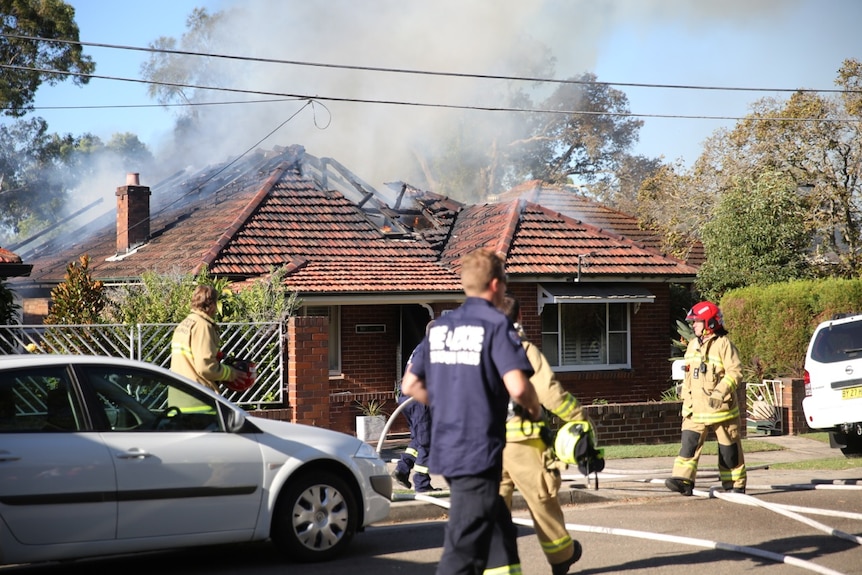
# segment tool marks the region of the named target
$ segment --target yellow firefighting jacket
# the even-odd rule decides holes
[[[172,337],[170,370],[218,391],[217,381],[231,381],[239,375],[238,371],[220,362],[218,356],[220,341],[217,327],[213,319],[201,311],[195,309],[176,327]]]
[[[540,350],[530,342],[522,337],[522,342],[535,374],[529,379],[535,388],[540,402],[546,408],[564,421],[580,421],[585,419],[580,403],[573,395],[563,389],[547,360]],[[541,429],[545,426],[545,422],[533,422],[516,414],[507,421],[506,428],[506,437],[508,442],[514,442],[540,438]]]
[[[712,334],[700,341],[695,337],[689,343],[684,358],[686,370],[681,390],[683,418],[690,417],[694,422],[706,424],[718,423],[739,417],[740,413],[736,392],[742,377],[742,369],[738,351],[733,343],[725,335],[719,336]],[[709,405],[710,396],[721,398],[721,404],[717,409]]]

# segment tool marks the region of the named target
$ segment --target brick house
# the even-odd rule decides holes
[[[652,247],[519,197],[470,206],[396,181],[377,191],[333,160],[314,158],[299,145],[251,153],[236,161],[192,173],[180,172],[150,188],[141,184],[138,174],[129,174],[126,184],[116,189],[116,207],[79,230],[38,245],[23,244],[22,255],[33,267],[30,276],[9,283],[22,300],[26,323],[39,323],[48,311],[50,290],[62,281],[67,264],[88,253],[92,276],[109,284],[135,282],[144,271],[195,273],[205,265],[212,274],[230,279],[238,289],[276,266],[287,266],[286,286],[296,291],[302,304],[301,316],[290,319],[290,367],[286,383],[289,418],[352,433],[355,398],[391,399],[408,355],[423,333],[427,320],[459,305],[463,298],[459,280],[460,257],[478,247],[490,247],[505,254],[512,293],[520,299],[524,326],[530,339],[540,344],[565,386],[583,401],[642,402],[657,400],[670,385],[670,283],[692,283],[696,267],[664,255]]]

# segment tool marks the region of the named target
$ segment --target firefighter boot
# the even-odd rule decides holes
[[[577,540],[573,540],[574,549],[572,557],[567,560],[557,564],[552,564],[552,575],[565,575],[569,572],[569,568],[581,558],[582,554],[582,546]]]
[[[671,477],[665,480],[666,487],[670,490],[680,493],[685,496],[691,496],[693,493],[693,484],[691,481],[684,479]]]
[[[396,470],[391,473],[391,477],[395,480],[396,483],[402,486],[407,489],[411,489],[412,485],[410,481],[407,473],[403,473]]]

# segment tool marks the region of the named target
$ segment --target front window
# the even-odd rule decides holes
[[[323,317],[327,317],[329,321],[329,330],[328,335],[329,339],[328,354],[330,375],[336,375],[341,373],[340,350],[340,306],[306,306],[303,315],[308,316]]]
[[[551,365],[559,368],[575,370],[617,369],[630,368],[630,343],[629,304],[613,303],[568,303],[564,304],[545,304],[542,311],[542,350]]]

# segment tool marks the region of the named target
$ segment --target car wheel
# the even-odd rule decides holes
[[[841,447],[841,451],[845,456],[854,458],[858,457],[862,457],[862,436],[853,433],[849,434],[842,434],[840,436],[840,443],[846,446]]]
[[[276,547],[289,559],[304,562],[328,560],[338,555],[349,545],[357,529],[358,511],[353,493],[346,482],[332,472],[318,472],[311,474],[302,474],[286,485],[279,497],[274,513],[272,528],[272,540]]]

